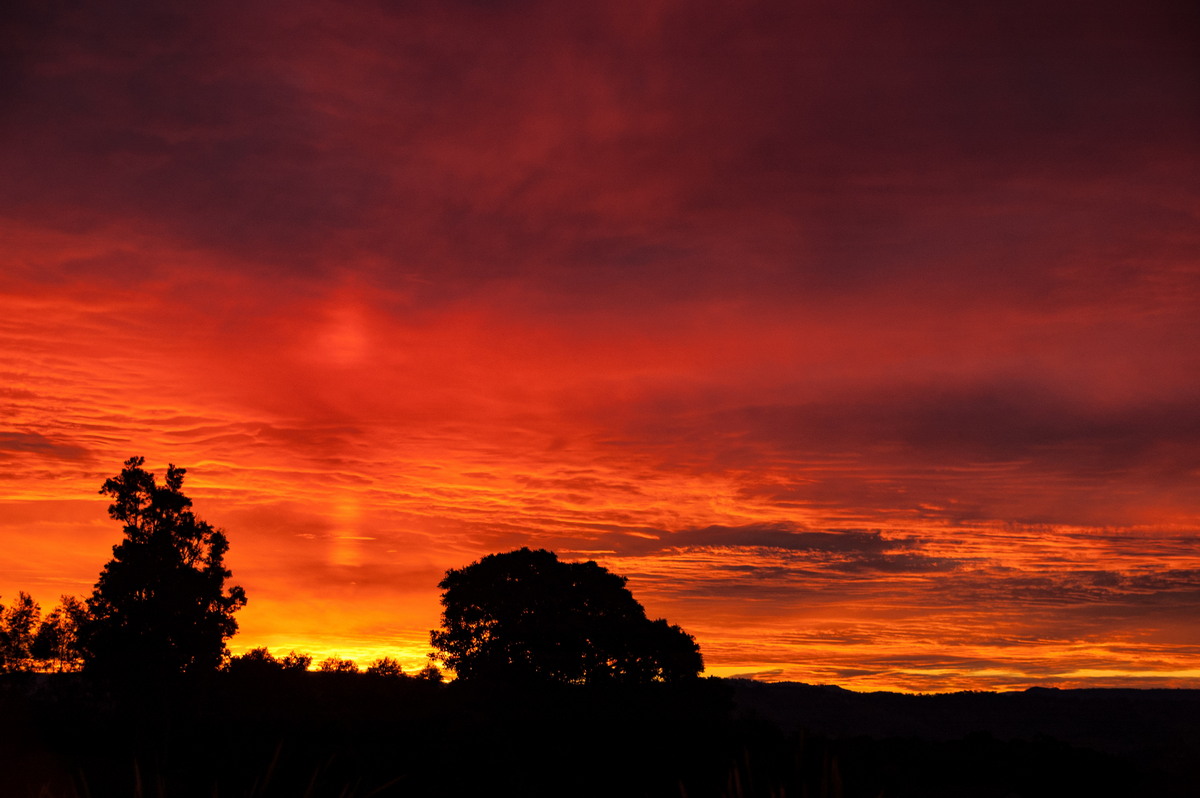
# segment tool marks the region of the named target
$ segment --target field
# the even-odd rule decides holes
[[[12,675],[0,679],[0,795],[16,798],[76,798],[108,796],[298,798],[435,795],[608,796],[670,796],[955,797],[1194,795],[1200,777],[1200,691],[1098,690],[934,695],[860,694],[834,688],[708,679],[687,687],[487,689],[402,678],[330,673],[296,673],[261,676],[223,674],[166,684],[100,687],[76,675]]]

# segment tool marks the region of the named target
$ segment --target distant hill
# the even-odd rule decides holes
[[[1200,795],[1200,690],[1156,689],[1052,689],[1035,687],[1022,692],[968,692],[922,695],[881,692],[859,693],[831,686],[731,680],[737,716],[767,722],[789,735],[816,735],[835,740],[867,739],[920,741],[928,747],[971,739],[1018,747],[1058,745],[1079,755],[1092,752],[1137,778],[1152,779],[1166,794]]]

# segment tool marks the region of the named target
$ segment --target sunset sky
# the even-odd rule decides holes
[[[666,617],[697,637],[710,673],[914,691],[1115,685],[1200,687],[1200,15],[1194,1],[558,2],[26,2],[0,13],[0,603],[25,589],[48,611],[62,594],[86,595],[122,533],[97,490],[133,454],[161,476],[168,462],[184,466],[197,515],[227,530],[230,566],[249,597],[232,650],[264,646],[423,666],[444,570],[521,546],[553,548],[563,559],[593,559],[621,574],[652,617]]]

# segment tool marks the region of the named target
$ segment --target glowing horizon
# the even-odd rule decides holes
[[[424,664],[444,570],[525,545],[599,562],[624,577],[649,612],[695,635],[710,673],[923,692],[1043,686],[1200,686],[1200,221],[1195,17],[1168,2],[1090,4],[1087,18],[1036,3],[820,7],[774,1],[704,11],[668,1],[567,9],[555,4],[328,5],[303,0],[283,18],[264,5],[116,16],[30,8],[14,16],[0,193],[0,603],[25,589],[48,610],[62,593],[86,595],[120,535],[98,487],[134,454],[161,476],[168,462],[184,467],[197,515],[228,531],[233,578],[250,596],[231,646]]]

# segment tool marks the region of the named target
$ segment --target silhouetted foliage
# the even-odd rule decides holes
[[[393,677],[402,677],[405,675],[400,664],[396,659],[389,657],[384,657],[374,660],[367,668],[365,673],[372,676]]]
[[[308,670],[312,663],[312,655],[299,653],[291,651],[278,661],[284,671],[289,672],[303,672]]]
[[[442,673],[434,664],[430,663],[425,666],[416,674],[416,678],[425,681],[439,684],[443,682],[444,678]]]
[[[40,607],[30,595],[22,591],[7,609],[0,605],[0,672],[37,671],[76,671],[82,662],[78,641],[79,626],[87,617],[86,608],[77,597],[63,596],[60,605],[43,618]]]
[[[227,669],[232,673],[241,674],[274,674],[286,672],[302,672],[307,671],[312,661],[312,657],[304,654],[299,654],[293,651],[281,658],[275,658],[266,647],[259,647],[230,658]]]
[[[80,647],[80,629],[87,623],[89,616],[87,608],[81,600],[73,596],[63,595],[59,605],[42,619],[33,642],[33,656],[44,668],[60,672],[77,670],[82,665],[82,651]]]
[[[164,674],[215,670],[228,654],[224,643],[238,629],[233,613],[247,603],[242,587],[224,588],[230,574],[222,562],[229,545],[224,534],[193,515],[190,499],[181,492],[185,469],[169,465],[164,485],[157,484],[153,474],[143,469],[144,457],[127,459],[121,474],[106,481],[100,492],[114,499],[107,512],[124,525],[125,539],[113,548],[114,558],[104,567],[88,604],[91,615],[82,632],[86,666],[98,672]]]
[[[258,647],[239,655],[231,656],[226,669],[232,673],[251,673],[255,674],[274,673],[282,671],[282,666],[266,647]]]
[[[543,681],[582,684],[612,682],[631,683],[670,682],[697,677],[703,665],[695,639],[663,620],[649,621],[643,608],[625,587],[626,580],[593,562],[571,563],[560,561],[552,551],[523,549],[507,553],[490,555],[466,567],[448,571],[442,582],[442,629],[430,633],[437,658],[464,680]]]
[[[40,619],[40,607],[27,592],[20,591],[15,601],[7,608],[0,606],[0,670],[10,671],[27,670],[31,668],[34,651],[34,642]]]
[[[322,661],[319,667],[319,671],[325,673],[359,673],[359,667],[353,660],[345,659],[335,656],[331,656]]]

